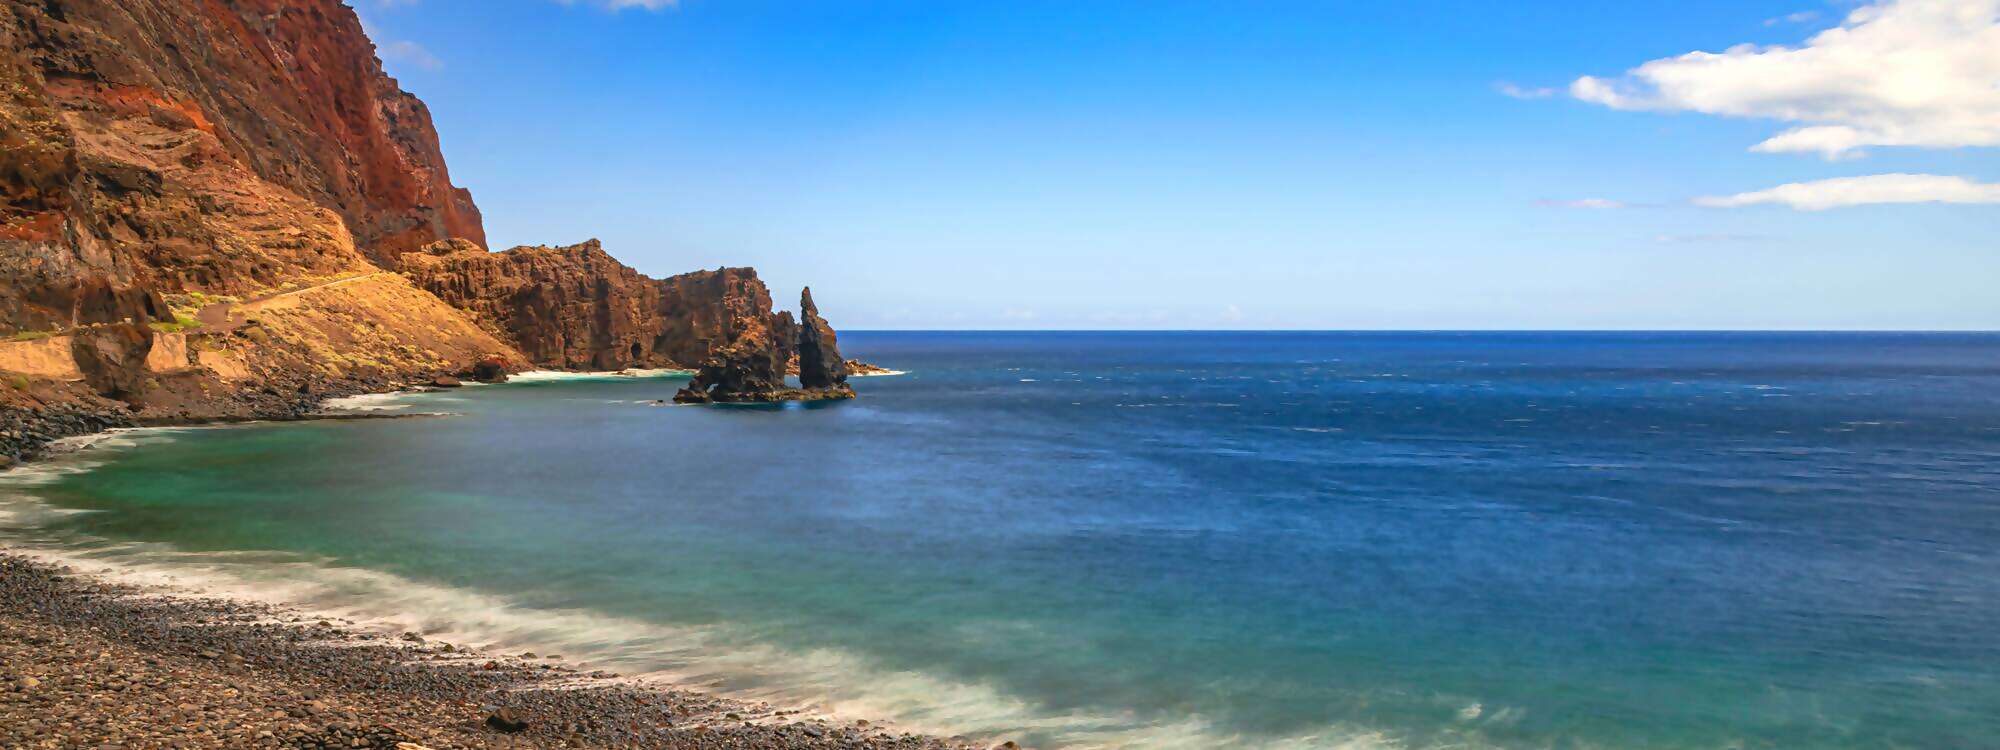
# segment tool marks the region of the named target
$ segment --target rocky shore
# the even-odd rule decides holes
[[[563,667],[557,655],[484,653],[410,633],[395,637],[285,609],[113,585],[19,554],[0,553],[0,747],[19,748],[485,748],[971,748],[968,743],[889,731],[866,721],[839,721]]]

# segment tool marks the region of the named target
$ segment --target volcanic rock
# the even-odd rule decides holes
[[[796,323],[788,312],[770,313],[768,295],[739,301],[745,304],[732,319],[730,342],[714,351],[687,385],[674,398],[680,403],[749,402],[850,399],[856,396],[846,381],[846,363],[839,355],[834,331],[819,314],[807,288],[801,295],[801,319]],[[801,388],[787,387],[784,376],[796,367]]]
[[[144,388],[148,373],[145,364],[153,344],[150,333],[136,324],[122,323],[95,327],[77,332],[71,339],[71,352],[87,383],[101,395],[114,398],[126,398],[138,395]]]
[[[479,324],[512,343],[535,365],[557,369],[610,371],[631,368],[694,368],[719,358],[718,366],[741,371],[724,377],[734,389],[783,389],[783,366],[792,353],[794,324],[788,313],[773,313],[769,293],[754,269],[728,267],[658,279],[648,277],[612,258],[595,239],[571,246],[530,246],[489,253],[467,242],[441,242],[405,256],[402,265],[413,282],[451,304],[472,313]],[[774,375],[757,358],[774,352],[782,358]]]
[[[507,381],[511,372],[517,372],[523,369],[507,358],[500,355],[493,355],[481,359],[475,363],[467,374],[475,380],[484,383],[503,383]]]
[[[823,389],[844,386],[848,375],[847,365],[838,350],[835,332],[819,313],[808,286],[801,293],[798,344],[798,375],[801,386],[806,389]]]
[[[464,192],[451,185],[426,108],[384,74],[352,8],[332,0],[0,0],[0,338],[60,339],[93,391],[124,397],[150,421],[280,417],[307,409],[320,395],[467,367],[484,353],[518,354],[463,314],[379,267],[426,243],[455,237],[483,243],[479,215]],[[156,331],[199,357],[154,357],[162,372],[147,373],[141,359]],[[61,368],[0,351],[0,367],[62,378]]]
[[[529,722],[517,712],[510,708],[502,707],[489,714],[485,721],[487,726],[497,731],[505,733],[519,733],[529,728]]]

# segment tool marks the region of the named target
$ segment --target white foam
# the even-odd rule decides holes
[[[910,372],[899,370],[882,370],[882,371],[850,373],[850,377],[881,377],[906,375]]]
[[[412,406],[406,401],[411,394],[407,392],[391,392],[389,393],[372,393],[329,399],[322,403],[321,410],[337,412],[343,411],[366,412],[404,410]]]
[[[623,379],[685,377],[693,375],[692,371],[677,369],[650,369],[634,368],[617,371],[587,371],[581,372],[538,370],[519,373],[510,376],[508,382],[525,382],[576,381]]]
[[[0,496],[0,542],[11,551],[158,594],[197,594],[286,607],[310,617],[347,621],[385,638],[407,631],[496,653],[559,653],[580,670],[609,670],[643,683],[665,683],[832,718],[888,719],[896,731],[968,736],[983,741],[1035,738],[1035,746],[1085,749],[1138,748],[1185,750],[1231,747],[1281,748],[1291,750],[1380,750],[1406,747],[1398,739],[1365,727],[1335,725],[1284,738],[1239,736],[1197,714],[1165,719],[1123,713],[1055,712],[992,685],[891,668],[856,652],[826,648],[794,650],[758,641],[744,629],[723,625],[671,625],[584,611],[528,608],[503,596],[463,590],[279,551],[189,552],[161,543],[121,542],[34,530],[63,512],[31,494],[36,472],[75,473],[101,464],[103,456],[84,452],[0,474]],[[97,439],[92,445],[136,446],[171,433],[150,430],[119,433]],[[1481,747],[1460,736],[1452,748]]]

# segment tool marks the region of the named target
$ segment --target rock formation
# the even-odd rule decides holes
[[[566,247],[520,247],[492,254],[464,242],[437,243],[402,260],[406,273],[418,286],[471,313],[480,324],[513,343],[536,365],[558,369],[615,370],[630,368],[692,368],[708,358],[713,348],[734,341],[736,322],[771,315],[770,295],[752,268],[724,268],[659,279],[648,278],[605,253],[597,239]]]
[[[324,388],[340,390],[463,367],[484,354],[519,355],[457,311],[381,270],[405,251],[447,237],[483,243],[483,228],[469,195],[451,185],[426,108],[385,75],[352,9],[334,0],[0,0],[0,366],[56,379],[75,377],[157,419],[250,416],[267,407],[289,412]],[[171,352],[151,345],[168,334],[176,338]],[[67,345],[13,351],[44,340]],[[49,351],[67,351],[65,362],[50,362]]]
[[[844,387],[848,374],[847,364],[838,351],[835,332],[819,314],[808,286],[801,293],[798,350],[798,376],[801,387],[808,389],[824,389]]]
[[[457,374],[492,381],[529,366],[587,369],[708,365],[727,393],[779,392],[799,335],[789,315],[771,313],[768,293],[751,269],[726,268],[655,280],[640,275],[591,244],[487,253],[479,210],[450,180],[427,107],[385,74],[353,10],[338,0],[0,0],[0,370],[35,378],[37,398],[0,401],[0,410],[68,398],[85,389],[123,401],[139,422],[285,416],[310,408],[321,396]]]
[[[768,294],[751,301],[763,303],[739,309],[727,344],[715,350],[702,365],[688,386],[677,393],[674,400],[681,403],[750,402],[851,399],[856,395],[846,382],[847,366],[838,351],[833,329],[819,315],[808,288],[801,295],[801,320],[795,323],[788,313],[770,313]],[[795,363],[801,387],[792,389],[785,382],[785,374]]]

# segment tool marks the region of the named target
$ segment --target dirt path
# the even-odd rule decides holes
[[[249,312],[269,307],[273,302],[302,294],[365,280],[389,273],[387,270],[368,273],[329,281],[298,289],[265,295],[238,302],[219,302],[201,308],[195,316],[206,331],[225,333],[239,326],[234,319],[236,311]]]

